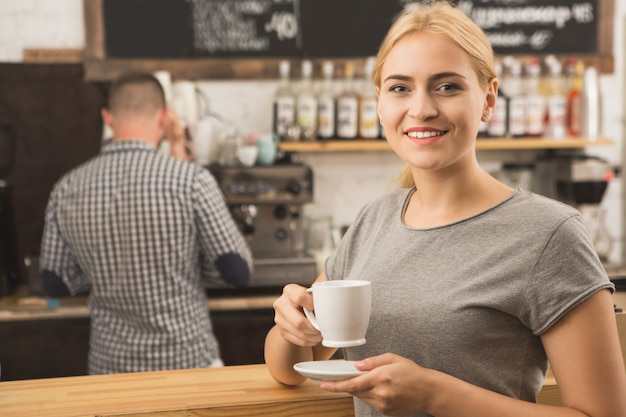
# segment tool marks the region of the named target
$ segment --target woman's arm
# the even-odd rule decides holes
[[[571,311],[541,337],[561,393],[563,407],[536,404],[511,398],[470,384],[452,376],[421,367],[409,360],[390,353],[366,359],[357,363],[357,368],[370,373],[344,381],[322,383],[321,388],[335,392],[347,392],[358,397],[383,414],[394,415],[403,415],[421,412],[440,417],[520,417],[524,416],[543,417],[626,417],[626,375],[620,349],[612,300],[608,290],[601,290]]]
[[[295,371],[292,366],[298,362],[329,359],[337,349],[321,346],[322,337],[319,331],[314,328],[302,312],[302,307],[313,310],[313,303],[311,294],[307,293],[304,287],[294,284],[290,284],[284,287],[282,295],[274,303],[276,325],[267,333],[265,344],[265,361],[272,376],[279,382],[290,385],[295,385],[303,382],[307,379]],[[326,280],[323,272],[316,280],[316,282]]]
[[[626,376],[623,357],[621,352],[613,303],[609,290],[601,290],[582,303],[566,315],[541,337],[552,369],[558,383],[563,405],[577,409],[593,417],[626,416]]]

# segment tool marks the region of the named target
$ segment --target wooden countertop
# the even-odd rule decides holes
[[[349,395],[329,393],[319,389],[319,382],[309,381],[297,387],[288,387],[273,381],[264,364],[207,369],[199,369],[72,377],[0,382],[0,409],[3,417],[105,417],[110,416],[127,417],[144,415],[170,417],[180,416],[227,417],[260,416],[285,417],[316,417],[320,415],[332,417],[353,417],[352,399]],[[554,377],[549,371],[538,398],[540,404],[560,405],[560,393]],[[623,355],[626,356],[626,312],[616,315]]]
[[[264,365],[245,365],[220,368],[86,376],[17,381],[0,382],[0,409],[3,417],[97,417],[115,416],[120,417],[141,416],[202,416],[237,417],[241,416],[304,417],[354,417],[352,397],[346,394],[329,393],[319,388],[319,382],[309,381],[297,387],[284,386],[274,381]],[[559,404],[560,398],[554,377],[548,375],[538,401],[548,404]]]
[[[39,297],[8,297],[0,301],[0,321],[17,321],[41,319],[57,319],[89,317],[90,313],[87,304],[86,297],[69,297],[56,300],[52,300]],[[207,307],[212,311],[228,311],[237,310],[270,309],[278,295],[261,295],[257,296],[225,297],[209,298]]]
[[[353,417],[352,399],[349,395],[329,393],[319,389],[319,383],[310,381],[296,387],[286,387],[274,381],[264,365],[246,365],[232,367],[86,376],[19,381],[0,382],[0,409],[3,417],[43,417],[132,416],[148,414],[152,416],[261,416],[290,417],[296,415],[300,417],[334,416]]]

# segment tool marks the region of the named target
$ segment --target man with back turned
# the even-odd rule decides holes
[[[108,108],[102,110],[103,120],[113,131],[113,140],[96,156],[65,175],[54,187],[47,206],[40,262],[45,291],[53,297],[87,292],[91,318],[89,374],[97,374],[221,366],[219,347],[212,330],[203,280],[217,273],[232,286],[247,286],[252,268],[251,252],[232,219],[217,183],[208,171],[185,160],[184,139],[175,134],[169,137],[172,156],[163,155],[157,149],[166,132],[172,132],[173,115],[167,109],[161,83],[149,73],[125,73],[112,83],[109,93]]]

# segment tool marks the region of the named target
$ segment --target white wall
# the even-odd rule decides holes
[[[23,48],[82,48],[84,44],[84,38],[82,14],[82,0],[0,0],[0,62],[20,62]]]
[[[348,224],[364,202],[386,191],[390,182],[399,170],[398,159],[391,153],[309,154],[300,155],[303,161],[313,166],[315,174],[315,203],[307,207],[307,214],[332,214],[337,224]],[[22,48],[81,48],[84,44],[84,32],[82,20],[82,0],[1,0],[0,5],[0,62],[21,62]],[[244,131],[270,132],[271,128],[271,99],[276,83],[271,81],[258,81],[215,82],[207,81],[200,84],[202,89],[210,100],[212,110],[237,124]],[[615,1],[615,28],[614,43],[615,73],[601,76],[603,116],[603,136],[616,140],[616,146],[610,148],[590,147],[587,152],[607,159],[617,165],[622,165],[622,144],[624,140],[624,97],[626,93],[624,83],[624,21],[626,17],[626,1]],[[621,262],[622,240],[622,201],[621,180],[615,180],[610,186],[603,204],[607,208],[609,228],[616,245],[611,256],[612,262]],[[494,162],[502,158],[516,159],[520,157],[519,153],[494,153],[485,151],[479,153],[479,159],[489,169],[494,168]]]

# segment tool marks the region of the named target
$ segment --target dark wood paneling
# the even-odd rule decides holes
[[[73,319],[55,319],[12,321],[0,321],[0,381],[83,375],[87,375],[87,358],[89,343],[90,318],[75,318]],[[274,313],[272,309],[253,309],[251,310],[228,310],[211,312],[215,335],[219,342],[223,361],[227,366],[265,363],[263,354],[265,336],[273,324]]]
[[[83,375],[87,375],[87,359],[89,328],[89,318],[79,318],[77,319],[61,319],[0,322],[0,364],[1,368],[0,381]]]
[[[14,153],[10,171],[5,178],[12,189],[13,207],[19,259],[39,253],[45,207],[53,184],[66,172],[99,152],[103,127],[100,112],[106,100],[106,91],[103,84],[86,82],[82,64],[0,64],[0,126],[11,129],[14,136]]]

